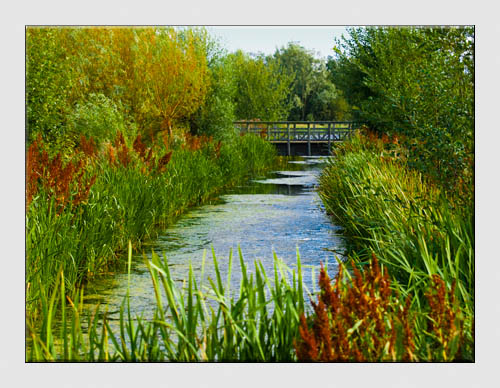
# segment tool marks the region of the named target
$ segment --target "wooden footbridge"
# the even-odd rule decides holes
[[[308,121],[304,122],[286,121],[238,121],[233,124],[242,133],[251,133],[256,134],[274,144],[283,152],[286,145],[286,155],[292,155],[292,150],[297,151],[302,149],[304,153],[307,144],[307,155],[311,156],[311,149],[313,146],[323,148],[327,145],[329,154],[331,151],[331,142],[341,142],[352,134],[361,127],[360,123],[344,121]]]

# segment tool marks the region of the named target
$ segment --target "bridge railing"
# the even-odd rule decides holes
[[[272,142],[323,142],[342,141],[353,133],[356,129],[360,128],[361,124],[349,121],[308,121],[304,122],[286,121],[238,121],[233,124],[242,133],[252,133],[260,136]]]

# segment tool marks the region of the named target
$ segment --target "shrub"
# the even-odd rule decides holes
[[[115,138],[118,132],[122,132],[128,138],[134,138],[136,134],[135,126],[127,123],[123,111],[119,104],[102,94],[92,94],[88,96],[86,100],[78,102],[68,118],[69,124],[68,128],[78,138],[82,135],[87,138],[91,137],[95,139],[99,145],[103,141],[111,140]]]

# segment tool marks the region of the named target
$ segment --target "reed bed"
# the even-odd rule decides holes
[[[61,154],[50,155],[48,146],[38,139],[30,145],[27,156],[26,267],[27,314],[40,314],[41,284],[50,291],[55,285],[59,270],[63,269],[66,291],[70,291],[96,274],[125,264],[120,258],[127,247],[127,243],[130,238],[134,249],[138,249],[142,243],[155,237],[158,230],[171,222],[189,207],[205,202],[215,197],[225,188],[247,179],[250,175],[262,172],[271,167],[277,156],[272,146],[254,136],[237,137],[224,143],[207,138],[193,136],[178,142],[158,142],[146,146],[139,136],[135,139],[127,139],[119,132],[115,140],[97,145],[90,139],[82,138],[79,145],[69,157]]]
[[[455,298],[454,286],[448,290],[439,275],[433,275],[425,295],[428,305],[417,308],[411,308],[412,294],[402,296],[398,287],[394,287],[388,271],[381,268],[374,254],[370,265],[362,272],[352,264],[352,276],[345,264],[341,263],[334,283],[332,285],[325,268],[321,269],[319,283],[321,290],[317,298],[317,303],[312,303],[315,313],[307,317],[301,315],[300,338],[296,344],[298,361],[369,362],[379,361],[404,362],[429,361],[473,361],[473,345],[468,339],[467,317],[462,308]]]
[[[296,269],[290,269],[274,255],[274,273],[269,276],[259,261],[255,261],[253,270],[248,269],[240,250],[238,254],[242,276],[238,292],[231,289],[231,269],[224,280],[219,273],[219,259],[213,254],[215,277],[204,282],[205,255],[202,266],[200,280],[196,280],[191,266],[184,286],[179,286],[171,277],[166,257],[161,258],[153,251],[151,259],[144,258],[151,276],[152,288],[156,297],[157,307],[152,320],[131,316],[128,293],[123,302],[120,313],[120,329],[114,333],[105,314],[97,311],[86,317],[82,316],[83,290],[73,292],[70,297],[65,289],[64,274],[62,270],[58,273],[55,286],[49,293],[42,284],[41,300],[44,313],[42,325],[35,325],[28,319],[30,347],[27,353],[27,361],[247,361],[292,361],[296,359],[294,341],[298,336],[299,318],[304,312],[304,290],[302,286],[302,270],[298,254]],[[128,269],[130,274],[132,247],[129,243],[128,254]],[[55,322],[58,308],[61,319],[60,329],[56,329]],[[232,266],[231,252],[228,259],[230,270]]]
[[[267,275],[260,261],[254,261],[253,269],[246,265],[242,253],[238,250],[241,274],[239,287],[232,286],[233,262],[231,251],[227,260],[229,269],[226,279],[221,276],[218,265],[223,262],[212,251],[214,275],[205,279],[204,273],[208,263],[204,253],[200,273],[195,274],[191,266],[184,282],[180,285],[171,277],[167,257],[160,258],[154,251],[150,259],[143,256],[151,277],[152,289],[156,298],[156,308],[152,319],[131,315],[128,290],[121,306],[118,327],[110,325],[106,308],[97,306],[94,312],[84,314],[82,306],[85,300],[83,288],[69,293],[65,290],[64,271],[59,271],[55,286],[50,292],[41,284],[42,323],[38,325],[27,319],[29,345],[26,356],[27,362],[50,361],[86,361],[149,362],[153,361],[210,362],[234,362],[355,361],[470,361],[473,357],[473,346],[463,339],[467,336],[466,316],[454,296],[454,288],[447,290],[443,280],[437,275],[433,278],[427,293],[428,307],[417,309],[411,307],[411,295],[403,296],[394,286],[387,270],[380,267],[375,255],[371,264],[362,272],[355,268],[352,276],[345,264],[339,261],[339,271],[332,285],[325,268],[321,268],[317,303],[313,302],[314,296],[303,285],[303,275],[299,252],[294,270],[288,267],[274,255],[274,272]],[[128,246],[128,270],[129,278],[132,259],[132,247]],[[311,302],[312,309],[308,308],[307,297]]]
[[[397,148],[397,142],[388,148],[389,141],[374,141],[358,134],[350,141],[335,150],[336,157],[330,160],[320,179],[319,193],[327,211],[342,225],[349,244],[348,254],[360,268],[369,265],[374,253],[382,266],[390,272],[394,286],[403,297],[412,295],[410,302],[412,309],[426,309],[430,302],[427,295],[437,277],[443,282],[446,292],[453,290],[453,295],[465,317],[465,334],[464,341],[470,345],[474,340],[474,233],[473,202],[460,197],[448,195],[419,172],[406,168],[402,150]]]

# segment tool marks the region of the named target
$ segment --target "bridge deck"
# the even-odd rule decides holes
[[[240,130],[241,133],[252,133],[258,135],[272,143],[279,144],[286,143],[288,146],[288,155],[291,154],[290,149],[292,144],[308,144],[308,154],[311,155],[311,144],[323,143],[328,144],[329,149],[332,142],[339,142],[349,137],[356,129],[360,128],[360,124],[355,122],[345,121],[341,122],[337,121],[314,121],[304,122],[282,121],[238,121],[234,123],[236,129]]]

